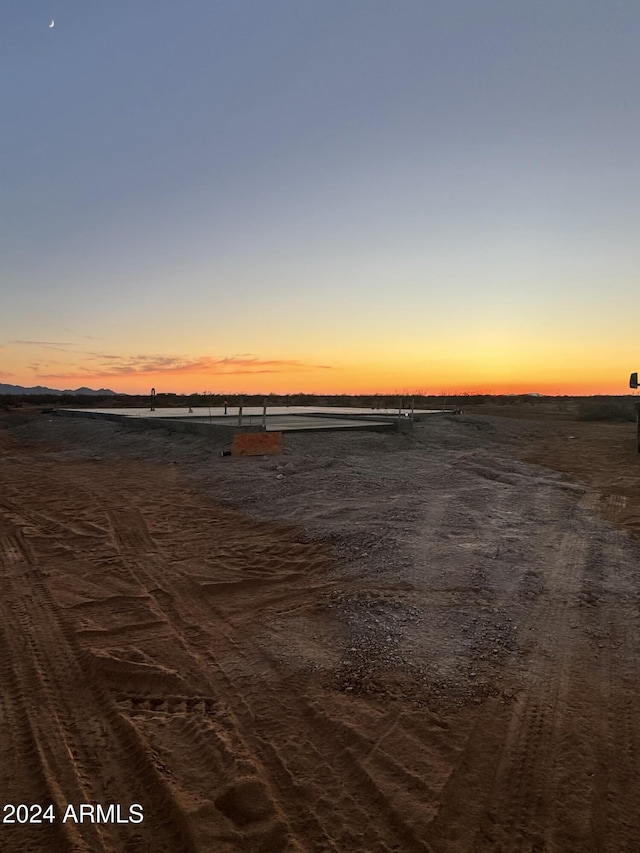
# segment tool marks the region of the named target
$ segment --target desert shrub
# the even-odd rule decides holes
[[[578,405],[578,420],[585,421],[635,421],[637,414],[636,406],[634,402],[611,401],[600,401],[596,402],[583,402]]]

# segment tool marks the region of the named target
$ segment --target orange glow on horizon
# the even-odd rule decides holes
[[[357,396],[426,396],[445,397],[486,395],[495,396],[537,394],[548,396],[616,396],[633,395],[627,383],[617,382],[573,383],[565,385],[541,382],[518,382],[487,384],[437,383],[422,384],[402,383],[381,385],[345,383],[325,384],[284,381],[264,383],[242,381],[217,383],[210,378],[200,383],[171,383],[166,381],[140,384],[119,383],[109,389],[121,394],[146,395],[154,386],[157,393],[184,395],[208,393],[233,396],[244,394],[248,396],[273,394],[283,396],[299,393],[320,396],[346,395]],[[98,389],[102,385],[89,383],[89,387]]]
[[[67,371],[54,374],[34,373],[25,368],[5,374],[5,382],[31,387],[40,385],[61,390],[88,387],[97,390],[107,388],[118,394],[147,395],[153,386],[157,392],[184,395],[209,393],[235,395],[283,395],[303,393],[321,396],[348,395],[436,396],[541,394],[547,396],[627,395],[629,372],[638,365],[631,363],[627,372],[627,359],[616,353],[612,363],[593,363],[593,353],[589,358],[578,348],[571,352],[559,352],[548,346],[535,354],[513,351],[482,351],[474,355],[454,347],[449,351],[379,354],[368,360],[333,361],[323,364],[321,357],[261,357],[250,355],[215,358],[207,356],[109,356],[94,373],[89,366],[66,365]]]

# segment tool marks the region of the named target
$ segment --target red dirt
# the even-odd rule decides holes
[[[0,824],[0,848],[9,851],[363,851],[466,851],[608,851],[637,850],[640,819],[635,803],[640,773],[639,543],[628,531],[640,531],[640,468],[633,427],[469,416],[419,425],[411,435],[353,434],[287,436],[283,457],[222,459],[208,438],[125,432],[114,424],[8,414],[0,430],[0,565],[4,594],[0,600],[0,789],[4,803],[54,803],[57,820],[37,826]],[[134,824],[61,822],[67,804],[143,805],[144,821]]]

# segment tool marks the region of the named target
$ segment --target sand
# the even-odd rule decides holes
[[[228,458],[207,437],[129,432],[114,424],[16,412],[0,416],[0,793],[4,804],[54,804],[53,822],[0,825],[0,850],[15,851],[221,851],[466,851],[634,851],[638,846],[640,819],[636,801],[640,772],[640,572],[640,466],[633,425],[578,424],[566,418],[504,418],[473,414],[416,425],[412,434],[343,433],[287,436],[281,457]],[[82,803],[121,806],[99,823],[62,816]]]

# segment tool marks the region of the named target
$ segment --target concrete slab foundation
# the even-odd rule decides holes
[[[321,430],[378,430],[407,432],[413,428],[414,421],[438,415],[453,414],[452,410],[415,410],[412,415],[407,411],[336,408],[290,407],[271,407],[266,412],[260,407],[232,408],[228,407],[226,415],[223,406],[189,410],[164,408],[155,410],[141,409],[57,409],[56,414],[68,417],[85,417],[112,420],[132,429],[160,428],[180,432],[214,435],[218,438],[230,440],[239,433],[272,432],[291,432]]]

